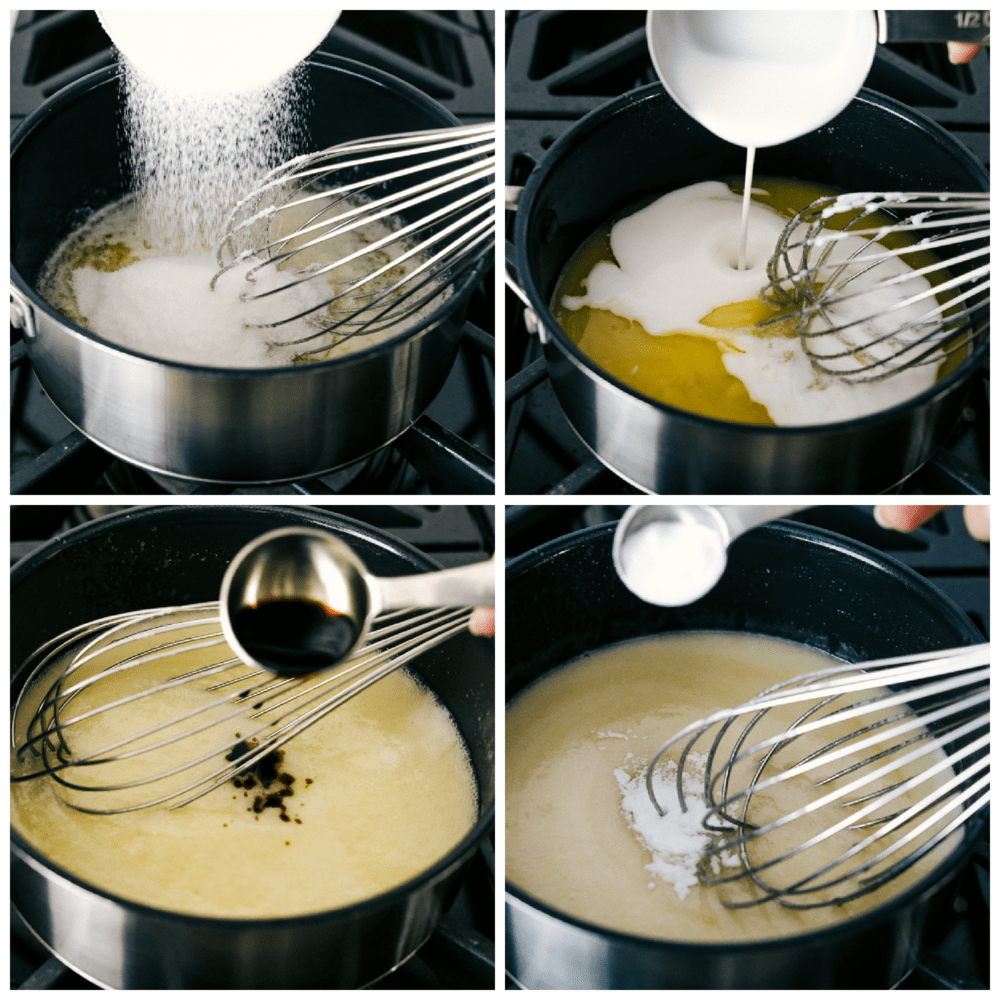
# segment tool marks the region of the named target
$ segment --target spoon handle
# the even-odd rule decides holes
[[[495,560],[491,559],[459,567],[417,575],[378,579],[378,587],[381,593],[381,610],[391,610],[414,607],[493,605],[495,600]]]
[[[810,505],[740,505],[726,506],[717,506],[718,511],[729,528],[731,542],[742,534],[751,529],[765,523],[807,509]]]

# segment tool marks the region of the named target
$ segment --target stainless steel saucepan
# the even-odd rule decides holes
[[[426,941],[457,892],[467,866],[492,827],[494,804],[494,673],[492,644],[464,633],[416,659],[409,667],[449,710],[466,744],[477,787],[478,809],[473,829],[442,858],[409,881],[372,899],[330,911],[277,919],[213,919],[166,911],[102,891],[56,865],[17,833],[11,832],[11,901],[40,940],[62,961],[96,983],[116,989],[354,988],[376,980],[409,958]],[[44,641],[95,617],[174,602],[217,600],[222,576],[236,552],[262,532],[291,526],[323,529],[347,542],[373,571],[387,576],[413,574],[438,568],[418,551],[391,536],[354,521],[309,508],[242,506],[170,506],[122,511],[62,535],[17,564],[11,576],[13,691],[24,683],[15,666]],[[388,808],[385,822],[401,822]]]
[[[97,71],[58,92],[18,127],[11,139],[11,322],[23,329],[28,354],[42,387],[67,419],[102,447],[136,465],[175,477],[230,484],[290,481],[348,465],[378,450],[406,430],[439,393],[456,356],[468,297],[489,264],[487,260],[460,279],[447,301],[425,320],[388,342],[333,361],[271,369],[221,369],[162,361],[108,343],[60,315],[34,291],[34,280],[49,253],[85,217],[130,190],[123,172],[119,70],[112,67]],[[308,61],[307,145],[310,150],[361,136],[458,124],[448,111],[408,84],[382,72],[344,59],[318,54]]]
[[[508,562],[506,574],[506,615],[518,627],[507,629],[506,690],[508,701],[546,672],[595,649],[641,637],[671,632],[704,630],[761,634],[807,644],[850,662],[916,650],[941,649],[983,641],[977,629],[952,601],[912,570],[868,547],[825,530],[780,520],[743,535],[730,546],[727,570],[717,585],[699,600],[681,607],[655,607],[632,594],[619,579],[611,554],[616,524],[606,524],[551,541]],[[506,883],[506,970],[520,985],[534,989],[885,989],[895,984],[915,966],[928,939],[945,929],[958,876],[987,824],[980,816],[966,825],[960,846],[916,884],[868,912],[831,926],[785,938],[710,943],[654,939],[620,932],[562,913],[525,887]],[[507,742],[507,755],[518,751]]]

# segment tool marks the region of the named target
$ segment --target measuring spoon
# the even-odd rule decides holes
[[[373,576],[350,546],[330,533],[317,529],[293,527],[269,532],[252,541],[237,553],[224,576],[220,596],[220,614],[224,635],[235,653],[248,664],[283,674],[301,674],[326,669],[340,663],[363,645],[374,617],[386,610],[494,604],[495,566],[493,559],[460,567],[415,575],[383,578]]]
[[[646,602],[661,606],[679,606],[689,604],[708,593],[720,579],[726,567],[728,546],[743,533],[766,522],[803,510],[808,506],[639,505],[628,508],[619,522],[613,540],[612,557],[617,574],[629,590]]]

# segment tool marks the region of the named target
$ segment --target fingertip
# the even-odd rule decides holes
[[[495,633],[495,609],[491,607],[481,607],[474,610],[469,622],[469,629],[473,634],[484,637],[494,637]]]
[[[979,53],[981,46],[975,44],[962,42],[949,41],[947,44],[949,62],[955,65],[964,64],[970,62]]]
[[[990,510],[988,505],[967,505],[964,510],[964,517],[967,528],[971,536],[980,542],[990,542]]]
[[[874,512],[874,519],[883,528],[905,532],[913,531],[948,505],[876,505]]]

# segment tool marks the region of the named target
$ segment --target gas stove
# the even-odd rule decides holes
[[[506,56],[506,184],[522,186],[547,149],[582,116],[634,88],[658,82],[646,48],[645,11],[577,11],[520,11],[507,13]],[[607,469],[580,440],[562,411],[547,376],[540,342],[526,330],[520,301],[509,289],[506,293],[506,481],[508,494],[634,494],[640,491]],[[989,50],[964,67],[949,64],[943,43],[880,45],[865,86],[908,104],[947,129],[989,166]],[[930,461],[891,492],[910,494],[989,494],[989,369],[984,366],[975,376],[959,422]],[[507,236],[513,235],[513,218],[509,213]]]
[[[492,989],[494,985],[494,848],[491,836],[482,842],[457,897],[427,943],[410,960],[376,984],[376,989]],[[477,561],[494,550],[493,506],[326,506],[318,508],[363,522],[418,548],[446,567]],[[18,913],[11,906],[11,989],[94,989],[98,987],[65,966],[41,946]],[[13,505],[11,512],[11,564],[25,557],[41,545],[72,527],[124,508],[115,506],[81,505]]]
[[[19,331],[11,330],[11,494],[151,495],[156,494],[492,494],[494,490],[494,277],[491,269],[472,295],[458,356],[444,386],[427,411],[398,440],[375,455],[333,473],[282,486],[238,488],[180,480],[148,472],[107,453],[68,423],[48,399],[32,372]],[[393,74],[424,91],[468,124],[494,119],[494,12],[346,11],[321,45],[319,50],[353,59]],[[20,11],[11,43],[11,128],[61,88],[115,61],[113,50],[93,11]]]
[[[965,529],[960,507],[946,509],[910,535],[883,529],[874,522],[870,505],[823,505],[800,512],[791,519],[824,528],[870,546],[916,570],[952,599],[968,616],[987,639],[990,634],[989,546],[973,540]],[[964,873],[953,906],[953,921],[939,928],[938,938],[914,971],[896,989],[987,989],[989,981],[989,844],[984,842]],[[506,556],[510,559],[537,546],[579,530],[619,519],[627,507],[616,505],[545,505],[507,506],[505,520]]]

